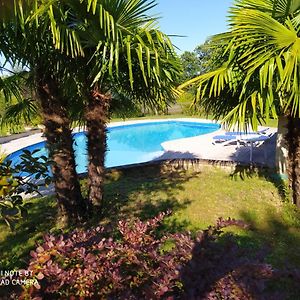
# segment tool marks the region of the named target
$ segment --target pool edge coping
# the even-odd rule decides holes
[[[7,156],[22,149],[23,148],[31,146],[38,143],[43,142],[46,140],[41,131],[40,133],[36,133],[32,135],[27,136],[12,140],[8,142],[0,144],[0,148],[3,153]],[[121,126],[147,123],[151,122],[155,123],[173,121],[186,121],[190,122],[201,123],[220,124],[219,122],[212,120],[203,119],[197,118],[167,118],[165,119],[154,119],[138,120],[120,121],[112,122],[107,124],[107,128],[111,128]],[[83,126],[79,126],[81,127],[76,127],[72,129],[72,133],[77,133],[85,131],[87,129]]]

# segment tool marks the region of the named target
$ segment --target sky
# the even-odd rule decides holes
[[[205,42],[205,41],[209,36],[226,31],[227,27],[226,19],[228,14],[228,10],[232,2],[231,0],[158,0],[158,6],[153,10],[161,17],[159,21],[160,28],[165,34],[172,35],[174,34],[186,37],[180,37],[172,38],[173,44],[180,49],[179,54],[182,51],[191,51],[195,49],[195,47]]]
[[[179,48],[177,52],[180,54],[184,51],[191,51],[195,49],[195,47],[205,42],[205,41],[209,36],[226,31],[227,27],[226,22],[227,12],[233,0],[157,0],[158,4],[153,10],[152,12],[160,17],[159,21],[160,29],[165,33],[169,35],[179,35],[184,37],[173,37],[172,40],[175,46]]]

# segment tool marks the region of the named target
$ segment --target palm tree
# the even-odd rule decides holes
[[[89,189],[88,206],[94,208],[101,206],[103,193],[104,160],[106,148],[106,125],[109,119],[109,110],[113,92],[117,91],[129,95],[131,99],[147,101],[151,104],[164,103],[175,98],[173,92],[176,78],[180,72],[180,67],[172,45],[168,37],[157,29],[154,23],[155,19],[147,14],[151,8],[155,5],[155,1],[141,0],[116,0],[94,1],[89,0],[80,2],[69,1],[68,19],[72,21],[72,27],[76,33],[84,54],[82,57],[73,59],[72,66],[72,73],[80,83],[81,94],[86,101],[84,117],[87,129],[89,162],[88,169],[88,185]],[[57,44],[60,50],[62,46],[58,39]]]
[[[151,104],[164,103],[173,98],[174,80],[180,70],[173,48],[168,38],[153,26],[154,19],[145,15],[155,3],[147,0],[64,1],[62,6],[61,1],[40,2],[27,0],[15,7],[17,14],[14,19],[3,22],[0,37],[0,49],[5,56],[15,62],[21,62],[33,72],[35,79],[34,85],[41,105],[50,155],[55,162],[53,171],[59,205],[64,214],[76,220],[87,207],[100,207],[103,193],[102,189],[104,166],[104,155],[106,148],[106,125],[109,116],[108,111],[113,93],[122,93],[137,101],[147,101]],[[85,108],[85,120],[88,132],[89,172],[89,198],[88,205],[83,203],[75,170],[75,165],[70,126],[70,120],[67,109],[73,105],[74,95],[81,98],[80,106]]]
[[[13,12],[9,17],[2,18],[0,24],[1,28],[0,33],[0,51],[12,65],[19,64],[29,69],[31,73],[32,82],[36,95],[39,100],[42,113],[50,159],[54,162],[52,169],[59,210],[59,220],[64,223],[81,219],[86,210],[86,206],[80,191],[80,187],[75,168],[75,163],[73,146],[73,142],[67,108],[69,103],[65,93],[67,82],[66,69],[63,65],[68,63],[68,58],[55,49],[51,35],[45,29],[49,24],[43,22],[44,27],[39,24],[37,18],[32,22],[32,14],[37,3],[33,1],[15,1]]]
[[[182,86],[197,85],[197,101],[201,101],[205,108],[217,118],[221,118],[229,125],[238,124],[243,130],[250,124],[254,129],[262,122],[270,118],[285,117],[287,121],[287,134],[285,138],[288,150],[288,163],[287,167],[293,194],[293,202],[300,206],[300,92],[299,88],[300,72],[300,40],[298,36],[300,28],[300,1],[284,0],[236,0],[229,16],[230,26],[229,32],[215,36],[212,40],[228,44],[227,53],[224,57],[223,64],[220,68],[187,82]]]
[[[37,120],[39,116],[39,109],[38,104],[33,95],[31,89],[27,87],[27,84],[30,83],[30,79],[28,77],[29,73],[24,70],[12,70],[5,67],[0,67],[0,73],[2,69],[5,75],[0,76],[0,91],[1,95],[4,95],[5,107],[0,107],[4,110],[1,113],[0,127],[6,125],[13,128],[15,125],[24,124],[30,124],[33,120]]]

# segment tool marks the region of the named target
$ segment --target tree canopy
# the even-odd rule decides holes
[[[290,114],[298,117],[300,104],[299,91],[299,39],[297,35],[299,28],[299,1],[277,1],[237,0],[229,13],[230,30],[226,33],[212,37],[212,43],[222,42],[227,45],[226,50],[227,55],[222,56],[223,60],[221,67],[186,82],[182,87],[192,84],[197,86],[197,100],[218,119],[223,118],[226,123],[233,124],[239,123],[242,128],[246,123],[250,123],[254,129],[258,124],[271,117],[276,119],[279,114]]]
[[[183,74],[181,80],[186,81],[196,77],[202,74],[206,73],[219,67],[222,62],[222,56],[226,48],[224,44],[218,43],[212,43],[209,39],[205,43],[198,46],[191,52],[186,50],[180,57],[183,69]]]
[[[116,97],[154,106],[164,107],[169,102],[175,99],[175,88],[178,83],[177,79],[182,69],[169,37],[159,30],[155,19],[150,13],[151,8],[156,5],[156,1],[146,0],[83,0],[79,1],[67,0],[55,0],[51,1],[29,0],[19,1],[15,0],[13,9],[7,17],[0,19],[0,52],[12,65],[19,64],[30,71],[31,85],[40,103],[50,157],[54,162],[52,169],[58,202],[63,214],[78,220],[84,210],[94,211],[101,206],[104,169],[104,157],[106,149],[106,125],[108,121],[112,97]],[[80,117],[86,126],[87,133],[88,165],[88,199],[82,199],[76,172],[71,127],[73,116]]]

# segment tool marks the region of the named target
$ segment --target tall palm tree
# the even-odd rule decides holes
[[[109,117],[109,108],[114,90],[121,91],[134,99],[142,99],[151,103],[164,103],[174,98],[173,92],[176,82],[176,78],[180,72],[180,67],[172,45],[168,37],[157,29],[154,23],[156,19],[148,15],[152,7],[156,5],[155,1],[141,0],[114,0],[94,1],[88,0],[79,2],[73,1],[68,2],[69,9],[67,18],[67,22],[72,22],[72,27],[76,33],[84,54],[82,57],[73,59],[72,66],[73,74],[80,83],[81,93],[86,102],[85,109],[85,120],[87,129],[89,162],[88,169],[88,185],[89,189],[88,206],[93,208],[101,206],[103,194],[104,159],[106,148],[106,127]],[[63,50],[61,40],[57,38],[58,49]],[[57,33],[52,37],[56,39]]]
[[[104,166],[104,155],[106,148],[106,138],[105,133],[111,96],[115,91],[125,93],[133,99],[141,101],[142,97],[151,104],[160,102],[165,103],[168,98],[172,100],[176,77],[180,70],[173,48],[168,38],[153,26],[154,19],[145,15],[156,2],[144,0],[110,0],[96,1],[88,0],[76,1],[66,0],[62,2],[57,0],[47,2],[29,1],[17,2],[16,10],[17,14],[13,20],[4,22],[0,36],[0,49],[9,59],[26,64],[35,75],[35,86],[40,100],[50,154],[55,163],[53,172],[59,202],[69,216],[76,219],[86,207],[100,207],[103,193],[102,189]],[[87,205],[83,203],[76,175],[69,116],[67,110],[72,104],[69,99],[74,100],[74,94],[82,99],[81,105],[85,108],[85,118],[88,134],[89,172],[89,200]]]
[[[222,41],[228,44],[227,51],[228,55],[224,57],[223,65],[218,69],[198,77],[184,84],[184,86],[192,84],[197,86],[197,100],[201,102],[207,110],[213,113],[216,118],[222,118],[227,124],[232,125],[238,123],[243,129],[250,123],[255,130],[259,123],[272,117],[284,116],[288,119],[286,140],[288,145],[288,171],[293,194],[293,202],[300,207],[300,92],[299,88],[300,76],[300,39],[298,35],[300,31],[300,0],[236,0],[229,14],[230,28],[229,32],[213,37],[214,41]]]
[[[0,26],[0,51],[5,57],[13,65],[17,63],[26,67],[31,71],[32,85],[39,100],[42,112],[50,158],[54,163],[52,169],[59,210],[59,220],[64,223],[81,219],[85,211],[86,205],[81,194],[80,187],[75,168],[75,163],[73,146],[73,142],[67,108],[69,103],[65,92],[67,84],[66,68],[63,66],[68,63],[68,58],[57,50],[53,44],[52,36],[44,29],[50,26],[50,23],[38,23],[39,19],[32,20],[33,11],[47,5],[41,2],[25,1],[14,1],[13,12],[7,17],[1,19]]]

